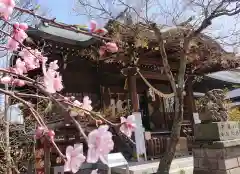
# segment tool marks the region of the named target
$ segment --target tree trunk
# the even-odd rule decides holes
[[[5,108],[4,112],[5,116],[5,150],[6,166],[6,174],[12,174],[11,163],[10,145],[10,139],[9,135],[10,127],[10,117],[8,121],[7,115],[7,111],[9,104],[9,100],[7,95],[5,95]]]
[[[176,147],[180,137],[181,124],[183,119],[183,93],[181,90],[177,90],[178,95],[174,97],[175,105],[175,114],[172,127],[170,140],[165,153],[159,164],[158,170],[157,173],[160,174],[169,174],[170,169],[172,161],[174,158],[175,153],[176,151]]]
[[[160,31],[156,24],[152,24],[151,26],[154,32],[159,44],[159,48],[165,72],[168,78],[175,96],[174,101],[175,101],[174,106],[175,113],[174,116],[172,129],[169,143],[167,147],[167,149],[164,155],[159,164],[158,170],[157,173],[160,174],[168,174],[170,169],[171,164],[175,154],[176,148],[176,146],[178,142],[180,137],[181,125],[183,118],[183,112],[184,112],[183,108],[184,102],[183,103],[184,95],[183,97],[184,91],[184,80],[186,68],[187,59],[186,54],[187,53],[190,40],[190,37],[187,37],[184,41],[183,49],[180,62],[177,84],[176,85],[175,79],[171,71],[171,68],[168,62],[168,58],[166,52],[164,43],[161,32]]]

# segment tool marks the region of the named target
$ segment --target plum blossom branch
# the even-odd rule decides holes
[[[12,92],[7,91],[0,88],[0,92],[1,92],[12,97],[13,98],[19,101],[29,108],[29,109],[35,118],[39,125],[47,128],[47,127],[41,117],[35,109],[26,101],[14,95],[14,93]],[[54,147],[62,158],[66,158],[65,157],[60,150],[56,144],[53,139],[50,138],[50,142],[52,143]]]
[[[42,96],[34,94],[29,94],[17,92],[13,93],[17,96],[21,97],[32,98],[36,98],[45,99],[49,99],[49,97]]]
[[[64,29],[67,29],[74,32],[83,34],[94,37],[95,38],[102,40],[112,41],[112,39],[108,37],[100,36],[102,35],[95,34],[91,32],[86,31],[78,29],[73,25],[69,25],[63,24],[56,22],[56,18],[50,19],[48,19],[39,15],[37,15],[34,11],[25,9],[15,6],[14,9],[15,7],[15,9],[20,11],[34,16],[40,19],[45,22],[49,23],[54,24],[54,25]]]
[[[60,149],[59,149],[57,145],[53,139],[50,139],[50,141],[54,147],[57,151],[60,156],[64,159],[67,157],[64,155],[63,154]]]
[[[64,100],[64,103],[68,105],[74,107],[72,108],[76,108],[80,110],[81,110],[90,115],[92,115],[99,118],[105,122],[112,126],[119,126],[120,124],[113,123],[106,119],[100,114],[96,112],[92,111],[88,109],[86,109],[78,105],[74,104],[75,103],[68,100]]]
[[[12,36],[11,34],[1,29],[0,28],[0,32],[10,37],[10,41],[9,39],[8,44],[7,46],[0,46],[7,49],[11,49],[12,50],[17,51],[17,50],[19,46],[19,45],[25,49],[32,55],[38,59],[40,57],[37,57],[33,52],[32,54],[32,50],[24,45],[23,46],[22,41],[24,40],[20,41]],[[7,23],[14,28],[14,25],[19,25],[18,23],[14,24],[12,24],[8,22]]]
[[[0,88],[0,92],[12,97],[13,98],[19,101],[29,108],[35,118],[39,125],[43,126],[43,125],[39,118],[38,119],[38,114],[37,116],[35,111],[34,113],[34,109],[31,105],[31,104],[24,100],[14,95],[14,93]]]
[[[71,115],[74,111],[76,109],[80,111],[80,115],[85,114],[92,117],[93,116],[99,118],[109,125],[113,126],[120,127],[120,130],[130,138],[134,125],[130,119],[130,117],[124,120],[122,117],[120,124],[112,123],[103,117],[98,113],[92,111],[91,101],[88,97],[84,97],[83,102],[67,100],[68,99],[58,93],[63,89],[62,78],[58,71],[59,67],[57,61],[50,62],[49,64],[46,63],[48,58],[43,56],[42,51],[32,49],[25,46],[22,42],[28,37],[25,31],[29,28],[26,24],[18,23],[12,24],[6,20],[8,20],[14,8],[18,10],[32,15],[44,21],[55,25],[56,26],[76,32],[88,35],[97,38],[97,39],[111,41],[111,39],[103,36],[107,31],[103,28],[98,28],[96,22],[91,21],[89,31],[85,31],[74,26],[70,25],[66,25],[55,22],[55,19],[50,20],[42,17],[36,14],[32,11],[26,10],[15,6],[14,0],[0,0],[1,5],[0,8],[0,14],[5,20],[7,24],[13,27],[12,33],[11,34],[1,29],[0,32],[9,37],[7,45],[5,49],[12,51],[18,51],[19,59],[18,57],[14,66],[6,69],[0,67],[0,71],[3,74],[0,78],[0,83],[7,84],[14,86],[21,86],[28,85],[40,91],[41,95],[27,94],[0,89],[1,92],[17,100],[25,105],[31,112],[38,124],[35,134],[35,138],[43,138],[51,142],[51,143],[58,153],[65,161],[65,171],[69,171],[76,173],[80,168],[82,163],[86,160],[91,163],[96,163],[100,159],[103,163],[107,162],[106,156],[113,149],[114,145],[112,138],[112,133],[108,130],[110,126],[106,125],[102,125],[88,134],[88,137],[85,133],[79,122]],[[60,109],[62,113],[68,115],[71,119],[88,144],[88,153],[87,158],[83,154],[83,150],[81,145],[72,146],[68,146],[66,150],[66,156],[62,154],[61,150],[58,147],[54,140],[55,132],[47,127],[44,120],[39,112],[35,110],[32,104],[23,99],[24,97],[39,98],[50,100]],[[106,51],[114,53],[118,51],[118,46],[114,43],[102,41],[106,44],[100,47],[99,56],[103,55]],[[29,71],[41,67],[43,78],[37,81],[27,77]],[[24,48],[19,52],[19,48]],[[71,165],[75,163],[79,165]]]
[[[77,120],[73,117],[71,117],[71,118],[75,124],[75,126],[76,124],[79,131],[83,136],[86,142],[88,142],[88,138],[83,129]]]

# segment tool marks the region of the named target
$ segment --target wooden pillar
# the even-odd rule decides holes
[[[136,149],[135,149],[138,161],[142,161],[146,160],[146,151],[144,135],[144,131],[145,131],[142,125],[142,116],[140,112],[139,111],[139,101],[137,91],[136,79],[137,69],[134,67],[130,67],[123,69],[122,72],[127,78],[128,82],[128,91],[130,95],[131,102],[132,108],[132,113],[135,117],[135,120],[136,128],[134,132],[134,136],[136,144]]]
[[[48,141],[46,139],[44,142],[44,174],[50,174],[50,169],[51,165],[50,162],[50,145]]]
[[[132,107],[133,108],[131,108],[133,112],[138,112],[139,110],[139,102],[137,93],[136,76],[137,72],[137,68],[133,67],[127,67],[129,68],[125,68],[122,70],[123,76],[124,74],[127,78],[128,84],[128,93],[129,91]]]
[[[142,118],[144,118],[143,123],[144,126],[148,131],[151,130],[150,123],[150,118],[149,114],[148,101],[147,91],[144,92],[144,97],[142,103],[144,110],[143,115],[144,113],[144,117]]]
[[[139,111],[139,104],[137,92],[136,81],[136,76],[134,75],[128,75],[128,80],[129,92],[132,105],[132,109],[134,113],[135,112]]]
[[[192,89],[193,83],[192,85],[193,78],[189,77],[188,81],[187,79],[186,88],[186,102],[187,106],[186,104],[187,109],[189,112],[188,119],[191,121],[193,121],[193,113],[197,112],[196,111],[195,98],[194,100],[193,87]]]

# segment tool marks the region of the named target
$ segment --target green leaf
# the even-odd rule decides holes
[[[38,4],[35,8],[35,10],[39,10],[41,6]]]
[[[85,29],[89,27],[85,25],[78,25],[76,26],[77,30]]]
[[[148,48],[148,41],[146,40],[142,40],[142,47],[144,48]]]
[[[48,113],[52,111],[53,107],[52,101],[51,103],[50,101],[44,111],[46,113]]]
[[[240,85],[234,85],[231,87],[236,88],[240,88]]]

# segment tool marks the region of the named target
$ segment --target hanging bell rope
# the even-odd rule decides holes
[[[151,88],[154,93],[163,98],[167,98],[165,99],[170,98],[171,98],[175,96],[175,94],[174,93],[166,94],[163,93],[152,86],[142,74],[141,74],[139,70],[137,70],[137,72],[142,79],[149,88]]]

